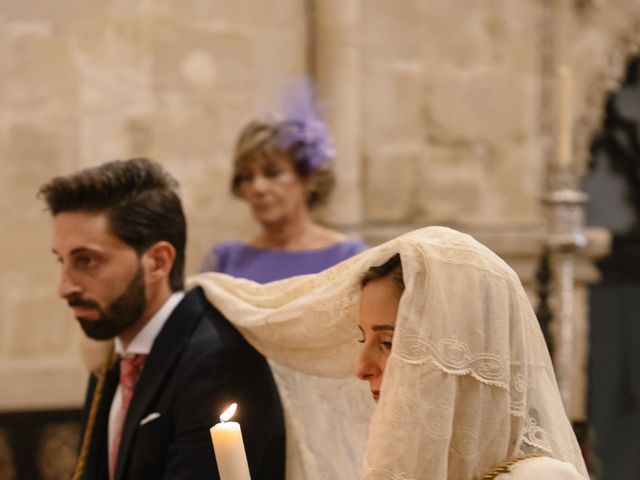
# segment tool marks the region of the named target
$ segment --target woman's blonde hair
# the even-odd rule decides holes
[[[291,163],[299,178],[311,180],[310,190],[307,200],[307,206],[311,208],[326,202],[335,185],[335,178],[333,170],[328,162],[320,168],[315,169],[311,167],[309,162],[300,159],[299,152],[304,145],[300,142],[295,143],[290,148],[284,149],[279,146],[279,141],[284,131],[290,128],[290,122],[282,121],[273,122],[261,121],[252,121],[242,130],[236,143],[233,161],[233,172],[231,184],[231,191],[236,196],[242,198],[241,186],[242,172],[249,164],[257,158],[268,158],[273,156],[277,153],[283,154]]]

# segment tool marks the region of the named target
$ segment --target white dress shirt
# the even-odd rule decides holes
[[[128,354],[141,354],[148,355],[158,334],[175,308],[181,301],[185,295],[183,291],[172,294],[131,342],[126,350],[125,350],[119,337],[115,337],[115,352],[120,356]],[[118,385],[111,404],[109,416],[108,435],[108,458],[111,458],[112,452],[112,447],[117,429],[124,419],[120,419],[122,412],[122,393],[120,385]],[[114,472],[110,472],[110,478],[113,478]]]

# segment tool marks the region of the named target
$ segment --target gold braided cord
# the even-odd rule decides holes
[[[114,351],[111,350],[106,361],[98,374],[98,378],[91,405],[82,441],[82,444],[76,465],[71,480],[81,480],[85,469],[96,419],[99,406],[103,392],[106,379],[107,373],[113,361]]]
[[[511,466],[525,459],[539,457],[544,456],[539,453],[532,453],[530,454],[524,455],[510,458],[501,463],[494,467],[483,475],[476,477],[475,480],[492,480],[500,474],[509,472]]]

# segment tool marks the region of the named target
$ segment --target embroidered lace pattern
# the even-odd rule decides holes
[[[276,377],[285,406],[288,432],[288,479],[349,479],[360,477],[369,480],[425,480],[472,479],[510,457],[539,453],[573,464],[586,479],[586,471],[573,432],[563,410],[548,352],[530,303],[514,271],[491,251],[468,236],[442,227],[430,227],[410,233],[362,253],[319,274],[292,278],[261,286],[219,274],[203,274],[190,281],[203,287],[207,296],[276,367]],[[388,359],[378,404],[373,408],[367,385],[349,378],[359,350],[357,322],[361,275],[371,266],[382,264],[397,252],[401,255],[405,285],[397,316],[392,351]]]

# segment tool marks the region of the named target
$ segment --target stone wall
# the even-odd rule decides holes
[[[472,222],[481,223],[538,221],[540,216],[539,196],[543,179],[544,163],[540,157],[538,111],[540,107],[539,10],[536,2],[495,1],[491,2],[459,1],[453,9],[451,2],[399,2],[380,1],[366,2],[364,113],[366,173],[366,220],[391,222],[401,220],[422,223]],[[396,171],[393,182],[379,172]]]
[[[339,185],[333,203],[319,213],[321,220],[375,243],[417,226],[444,223],[472,233],[506,258],[520,274],[534,299],[535,270],[544,239],[544,215],[540,200],[552,176],[554,68],[563,62],[576,71],[576,174],[584,173],[588,140],[598,126],[606,92],[615,87],[627,58],[636,51],[640,9],[636,0],[579,0],[455,0],[313,0],[128,1],[110,0],[43,2],[0,2],[0,173],[2,237],[0,247],[0,411],[80,406],[85,379],[76,348],[79,333],[65,306],[56,297],[57,266],[49,251],[50,223],[35,195],[39,186],[52,176],[116,158],[147,155],[159,160],[180,180],[189,223],[188,272],[194,272],[209,244],[225,239],[245,237],[256,230],[245,207],[229,195],[230,153],[237,131],[249,118],[275,110],[285,80],[305,72],[313,75],[328,106],[328,118],[337,140]],[[587,251],[582,287],[597,278],[590,259],[606,252],[606,239]],[[575,308],[579,319],[584,324],[585,308]]]
[[[85,378],[76,349],[78,330],[63,303],[56,298],[57,266],[50,252],[50,221],[36,195],[39,186],[53,176],[109,160],[144,155],[161,161],[179,179],[190,226],[188,270],[195,271],[207,246],[219,240],[245,236],[254,228],[243,205],[228,195],[229,153],[238,130],[252,116],[274,110],[283,81],[306,70],[307,50],[304,3],[286,0],[267,1],[258,9],[252,1],[206,2],[192,1],[141,2],[133,1],[67,1],[59,2],[3,2],[0,12],[0,113],[1,200],[0,327],[0,410],[77,406],[82,402]]]

